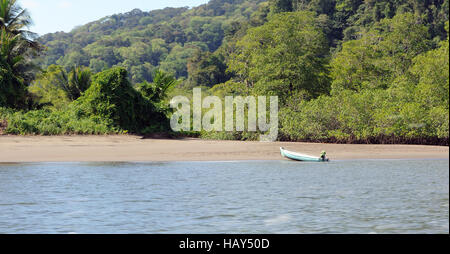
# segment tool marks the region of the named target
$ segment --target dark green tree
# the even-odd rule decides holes
[[[328,47],[325,35],[317,24],[317,20],[313,12],[300,12],[275,14],[267,23],[260,27],[250,29],[247,34],[237,44],[237,51],[230,56],[229,70],[235,73],[237,79],[243,82],[245,86],[252,88],[255,93],[262,95],[279,95],[281,103],[288,97],[301,91],[308,97],[315,97],[329,91],[328,71],[326,66],[327,62]]]
[[[29,100],[26,88],[34,78],[34,71],[36,66],[32,63],[31,58],[37,54],[41,49],[38,43],[33,40],[34,34],[25,29],[31,24],[31,19],[25,10],[18,5],[16,0],[1,0],[0,3],[0,106],[23,108],[29,106]]]
[[[213,53],[205,52],[198,50],[188,61],[187,67],[189,75],[188,78],[188,87],[195,87],[200,86],[211,87],[217,84],[224,83],[230,79],[230,74],[227,73],[227,67],[224,56],[219,53]]]

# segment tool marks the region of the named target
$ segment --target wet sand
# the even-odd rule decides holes
[[[284,147],[289,150],[318,156],[322,150],[326,150],[331,160],[368,159],[449,159],[449,147],[408,145],[352,145],[278,142],[273,143],[230,141],[214,141],[194,139],[169,140],[163,139],[143,139],[137,136],[123,135],[125,136],[53,136],[49,137],[37,136],[0,136],[0,163],[31,162],[112,162],[133,161],[137,162],[186,161],[230,161],[253,160],[282,160],[279,148]]]

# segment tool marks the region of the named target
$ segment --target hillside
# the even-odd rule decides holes
[[[94,73],[116,66],[126,67],[133,82],[152,81],[151,74],[156,68],[160,68],[181,78],[188,78],[188,59],[198,52],[214,52],[222,45],[225,37],[235,35],[240,29],[245,31],[247,26],[257,26],[264,23],[269,12],[273,13],[290,11],[309,10],[316,12],[332,48],[338,47],[344,41],[358,38],[361,31],[384,18],[391,18],[397,13],[409,12],[419,14],[430,29],[430,36],[434,38],[445,39],[446,35],[444,27],[448,17],[448,0],[421,1],[415,0],[382,1],[342,0],[313,0],[309,1],[289,0],[266,1],[260,0],[212,0],[207,4],[193,8],[169,8],[147,12],[136,9],[127,13],[112,15],[76,28],[69,33],[59,32],[43,36],[38,40],[48,48],[40,64],[44,67],[54,64],[62,65],[68,69],[75,65],[89,66]],[[226,77],[218,77],[217,82],[221,83]]]
[[[0,120],[7,119],[3,132],[13,134],[37,134],[136,133],[169,132],[168,121],[173,112],[168,106],[171,95],[192,95],[191,88],[201,86],[206,93],[222,97],[230,95],[249,96],[279,96],[279,140],[345,143],[395,143],[448,145],[449,129],[449,0],[268,0],[212,0],[207,4],[193,8],[169,8],[148,12],[137,10],[122,14],[113,15],[79,27],[68,33],[45,34],[38,40],[48,48],[41,56],[33,59],[41,63],[42,71],[35,71],[28,60],[37,49],[33,43],[18,43],[28,37],[21,38],[6,30],[2,31],[2,39],[6,45],[0,53]],[[250,140],[258,139],[260,132],[224,132],[218,131],[189,133],[204,138]],[[28,47],[19,50],[13,45],[24,45]],[[25,113],[16,109],[29,109]],[[148,112],[146,117],[138,112]]]
[[[133,82],[152,81],[151,73],[158,67],[174,74],[178,77],[187,77],[187,59],[193,55],[196,50],[213,52],[220,47],[225,36],[232,28],[233,22],[241,22],[249,20],[260,6],[261,0],[252,0],[248,1],[240,0],[214,0],[207,4],[192,9],[186,8],[169,8],[147,12],[136,9],[124,14],[113,15],[79,27],[68,33],[61,32],[42,36],[39,41],[48,48],[42,63],[44,67],[55,64],[69,68],[74,65],[88,66],[95,72],[99,72],[113,66],[121,66],[126,68],[130,73]]]

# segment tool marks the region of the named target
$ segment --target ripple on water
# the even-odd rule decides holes
[[[347,161],[324,164],[287,163],[283,161],[258,162],[144,163],[64,163],[0,164],[1,183],[0,188],[0,233],[238,233],[445,233],[449,233],[448,195],[449,183],[448,160],[428,161],[400,161]]]

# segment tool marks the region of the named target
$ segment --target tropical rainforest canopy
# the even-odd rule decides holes
[[[193,87],[203,87],[205,92],[216,95],[277,95],[280,99],[280,140],[362,143],[412,143],[448,145],[449,129],[449,49],[448,33],[449,0],[268,0],[212,0],[207,4],[193,8],[169,8],[148,12],[136,9],[124,14],[113,15],[79,27],[68,33],[58,32],[37,37],[26,31],[31,17],[13,0],[0,0],[0,132],[19,134],[116,133],[124,132],[145,133],[169,131],[167,123],[170,112],[167,101],[171,94],[190,94]],[[258,136],[251,133],[196,133],[205,138],[238,139],[253,139]]]

